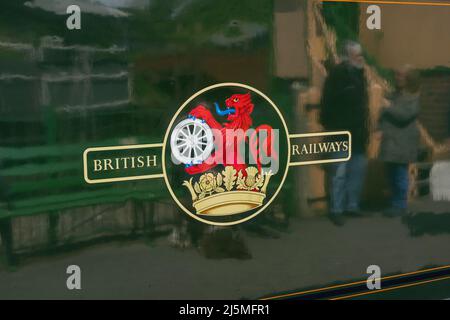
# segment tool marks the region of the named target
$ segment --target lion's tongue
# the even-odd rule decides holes
[[[225,116],[230,114],[234,114],[235,113],[235,109],[233,108],[229,108],[225,110],[221,110],[218,104],[219,103],[215,103],[216,110],[217,114],[221,116]]]

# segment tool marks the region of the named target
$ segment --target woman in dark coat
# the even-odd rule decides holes
[[[396,72],[396,80],[397,90],[390,99],[391,105],[383,109],[380,118],[380,128],[382,135],[379,158],[385,162],[386,170],[392,193],[391,206],[387,213],[390,215],[401,215],[407,212],[407,204],[409,185],[409,164],[417,161],[420,138],[420,134],[417,122],[419,110],[419,89],[420,83],[418,73],[410,68],[406,67]]]

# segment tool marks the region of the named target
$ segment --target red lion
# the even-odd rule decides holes
[[[203,163],[186,167],[186,172],[191,175],[201,173],[213,168],[218,165],[217,161],[213,161],[217,156],[224,159],[222,163],[225,166],[231,165],[239,172],[241,169],[245,175],[246,164],[238,149],[241,144],[243,139],[249,143],[250,151],[257,164],[259,171],[261,171],[261,164],[260,155],[263,151],[270,157],[276,157],[272,142],[273,130],[271,126],[263,124],[257,127],[253,132],[250,137],[237,135],[232,139],[227,139],[227,133],[241,129],[245,132],[252,126],[252,120],[251,116],[254,106],[251,100],[250,92],[245,94],[234,94],[226,100],[226,111],[221,111],[217,103],[215,104],[217,113],[223,116],[227,115],[226,122],[222,124],[216,121],[210,110],[202,105],[196,106],[189,114],[190,117],[198,118],[203,120],[208,124],[210,128],[220,130],[222,137],[222,147],[218,146],[215,152]],[[267,136],[263,141],[261,146],[259,146],[258,132],[266,130]],[[227,159],[226,152],[234,150],[234,160]]]

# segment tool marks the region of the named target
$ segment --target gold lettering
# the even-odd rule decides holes
[[[151,156],[147,156],[147,167],[153,167],[151,166],[156,167],[157,165],[157,156],[155,155],[154,154],[152,158],[149,157]]]
[[[336,152],[336,148],[335,143],[337,142],[332,142],[334,143],[330,143],[329,147],[330,146],[329,152]],[[338,145],[338,149],[339,151],[339,147]]]
[[[94,172],[101,171],[102,169],[101,160],[94,160]]]
[[[344,141],[343,144],[343,151],[348,151],[349,149],[349,142],[348,141]]]
[[[139,156],[137,159],[138,164],[137,167],[140,168],[144,167],[145,164],[143,159],[145,158],[143,156]]]
[[[104,159],[104,168],[105,166],[104,170],[108,170],[108,167],[110,170],[114,170],[114,168],[111,163],[112,163],[112,160],[110,159]]]
[[[328,152],[328,149],[329,143],[320,143],[319,145],[319,149],[320,153]]]
[[[129,157],[124,157],[120,159],[123,160],[123,168],[126,169],[128,168],[127,159],[128,161]]]
[[[300,154],[299,149],[299,145],[292,145],[292,155],[298,155]]]
[[[307,145],[303,145],[302,148],[302,153],[301,151],[302,156],[304,154],[308,154],[311,152],[308,152]]]

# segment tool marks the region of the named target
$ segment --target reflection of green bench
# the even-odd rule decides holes
[[[65,146],[46,146],[19,148],[0,148],[1,159],[3,164],[0,170],[0,181],[2,189],[6,190],[3,195],[4,203],[0,208],[0,231],[6,254],[7,262],[11,263],[14,259],[13,252],[12,218],[29,215],[42,214],[49,214],[49,228],[56,228],[59,212],[67,209],[114,203],[122,203],[129,200],[156,200],[167,194],[159,183],[151,183],[127,182],[115,184],[89,185],[84,181],[83,172],[82,154],[86,146],[78,145]],[[119,141],[106,141],[97,145],[117,145]],[[56,230],[49,230],[49,234],[56,234]]]

